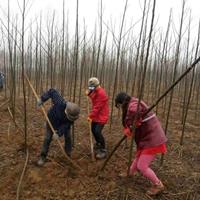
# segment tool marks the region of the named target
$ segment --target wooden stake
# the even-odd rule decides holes
[[[90,141],[91,153],[92,161],[95,161],[94,153],[93,142],[93,137],[91,129],[92,127],[92,123],[93,122],[89,121],[89,129]],[[88,111],[88,115],[89,113],[89,100],[87,96]]]

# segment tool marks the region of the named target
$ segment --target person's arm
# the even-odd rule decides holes
[[[40,98],[41,98],[41,100],[43,103],[47,101],[48,99],[52,98],[53,94],[55,91],[55,89],[51,89],[53,88],[50,89],[42,94]]]
[[[67,124],[62,124],[57,131],[57,133],[59,136],[60,137],[64,134],[70,134],[71,125],[74,123],[65,123]]]
[[[51,92],[52,94],[51,90],[51,89],[47,91],[42,94],[40,98],[39,98],[37,102],[37,106],[39,107],[50,98],[51,98]]]
[[[43,93],[40,98],[41,102],[41,104],[45,102],[49,99],[51,99],[53,104],[63,104],[65,102],[64,99],[59,93],[56,89],[52,88],[50,89],[46,92]]]
[[[5,81],[5,79],[4,74],[1,72],[0,73],[0,86],[2,89]]]
[[[135,137],[135,133],[133,128],[133,124],[136,117],[137,109],[137,102],[135,103],[136,102],[131,102],[131,104],[129,105],[125,119],[125,127],[123,129],[123,133],[128,137]]]
[[[132,123],[136,116],[137,106],[137,102],[131,102],[128,107],[126,115],[125,120],[126,125],[128,126],[132,125]]]
[[[62,120],[66,117],[65,110],[66,106],[66,102],[63,97],[62,97],[58,91],[52,88],[50,89],[46,92],[42,94],[41,99],[41,104],[42,104],[49,99],[51,99],[54,106],[57,106],[54,108],[56,111],[56,117],[58,120]]]

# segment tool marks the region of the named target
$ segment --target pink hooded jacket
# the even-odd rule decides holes
[[[151,112],[146,115],[142,121],[141,125],[137,128],[136,127],[135,136],[135,140],[138,149],[144,149],[152,147],[155,147],[160,145],[166,143],[167,139],[163,130],[161,126],[160,122],[156,116],[153,112]],[[137,110],[138,103],[138,99],[134,97],[132,97],[129,103],[127,113],[125,118],[125,122],[126,126],[130,127],[135,119]],[[148,109],[147,105],[142,101],[140,102],[139,111],[139,118]]]

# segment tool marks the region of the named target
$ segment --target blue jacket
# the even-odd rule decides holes
[[[3,89],[3,87],[5,80],[4,74],[1,72],[0,73],[0,89]]]
[[[65,133],[70,131],[70,126],[74,123],[69,120],[68,119],[65,113],[65,110],[67,103],[57,90],[56,90],[52,88],[46,92],[41,95],[41,99],[42,103],[43,103],[49,99],[51,99],[52,103],[52,107],[49,109],[48,113],[48,117],[54,129],[57,130],[58,135],[61,136]]]

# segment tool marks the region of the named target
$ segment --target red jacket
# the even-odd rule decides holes
[[[144,118],[141,124],[137,129],[136,127],[135,136],[135,140],[138,149],[146,149],[150,147],[155,147],[160,145],[166,143],[167,139],[164,132],[158,119],[153,112],[149,112]],[[133,123],[134,119],[136,116],[137,109],[138,99],[132,97],[129,103],[127,112],[125,120],[125,124],[129,127]],[[140,102],[139,111],[139,116],[141,116],[147,109],[148,108],[146,104],[142,101]]]
[[[99,87],[94,90],[94,91],[89,94],[89,96],[92,102],[92,110],[89,115],[93,122],[97,122],[103,124],[104,124],[108,121],[109,115],[108,97],[104,89],[100,87]]]

